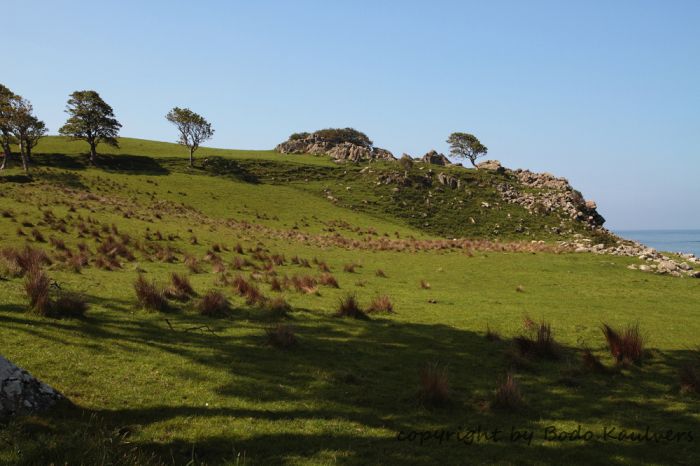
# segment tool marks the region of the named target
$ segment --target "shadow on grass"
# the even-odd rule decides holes
[[[161,160],[150,157],[137,155],[123,154],[116,155],[112,154],[100,154],[97,158],[95,168],[115,173],[123,174],[148,175],[152,176],[169,174],[170,170],[165,167]],[[58,168],[72,170],[82,170],[93,167],[90,163],[88,155],[70,156],[63,154],[38,154],[33,156],[33,162],[36,166]]]
[[[160,456],[166,464],[186,464],[193,456],[212,465],[234,460],[237,452],[243,452],[253,463],[282,464],[303,458],[347,464],[437,464],[489,463],[562,464],[688,463],[698,443],[672,443],[596,441],[541,442],[544,427],[552,423],[565,423],[569,429],[599,425],[643,431],[648,424],[653,430],[700,431],[696,401],[681,398],[676,389],[676,370],[696,355],[691,351],[678,350],[659,352],[643,366],[611,375],[579,373],[577,386],[562,385],[560,376],[568,363],[534,361],[535,370],[517,375],[527,406],[517,413],[492,412],[482,406],[510,365],[502,355],[509,342],[489,342],[481,334],[445,325],[412,323],[389,320],[365,322],[321,316],[294,321],[300,345],[289,352],[266,347],[262,325],[257,322],[206,319],[185,311],[171,317],[177,329],[206,324],[221,332],[220,337],[194,332],[173,331],[157,314],[150,319],[100,312],[83,321],[52,321],[0,315],[1,327],[53,341],[56,327],[71,334],[78,332],[98,350],[116,351],[122,346],[135,354],[169,355],[183,360],[188,370],[171,373],[170,390],[186,390],[192,380],[210,384],[206,396],[217,402],[210,408],[197,398],[166,397],[169,401],[136,406],[58,411],[44,416],[57,429],[43,441],[63,442],[60,432],[72,423],[79,426],[86,413],[104,420],[115,431],[134,432],[129,445]],[[535,441],[531,446],[506,441],[469,444],[461,442],[398,442],[397,432],[476,429],[479,424],[484,429],[529,429],[535,431]],[[419,370],[427,361],[441,361],[449,367],[453,398],[450,408],[429,410],[419,405],[416,396]],[[53,450],[54,457],[41,456],[41,439],[20,438],[28,457],[71,463],[68,450]],[[581,356],[576,348],[564,348],[564,358]],[[233,336],[227,329],[233,326],[250,330]],[[135,389],[152,390],[134,379]],[[678,409],[680,401],[687,402],[686,408]]]

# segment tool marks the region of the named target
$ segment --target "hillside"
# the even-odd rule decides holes
[[[70,401],[48,411],[0,423],[0,464],[417,464],[489,462],[497,455],[503,463],[614,464],[691,464],[698,444],[687,441],[544,440],[544,430],[573,431],[580,425],[597,433],[611,427],[633,431],[700,432],[700,403],[680,371],[696,370],[700,280],[638,272],[647,260],[611,252],[630,245],[598,227],[593,203],[582,217],[556,207],[574,197],[577,209],[587,201],[559,178],[507,170],[476,170],[416,163],[409,169],[389,160],[341,165],[324,156],[200,148],[195,169],[188,169],[186,150],[174,144],[122,138],[120,150],[102,147],[98,167],[89,167],[83,144],[49,136],[34,149],[34,168],[28,177],[15,167],[0,173],[0,354],[62,393]],[[31,310],[25,287],[32,272],[21,264],[29,245],[50,283],[50,301],[76,294],[89,306],[82,316],[45,316]],[[641,361],[623,361],[611,353],[601,328],[604,322],[619,330],[637,323],[646,341]],[[533,442],[487,441],[443,441],[413,432],[468,431],[476,428],[535,431]],[[434,362],[448,371],[449,401],[434,404],[419,394],[421,375]],[[546,357],[517,345],[542,322],[551,326],[555,349]],[[169,290],[161,310],[146,309],[136,294],[139,276]],[[499,409],[493,395],[508,373],[513,375],[523,397],[522,405]],[[339,302],[352,294],[368,313],[366,320],[337,316]],[[220,292],[231,307],[213,312],[201,303],[208,292]],[[187,277],[196,295],[174,294],[171,273]],[[284,349],[274,335],[279,330],[292,332],[297,343]],[[600,246],[612,254],[574,253],[581,242]]]

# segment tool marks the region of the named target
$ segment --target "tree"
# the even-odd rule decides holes
[[[486,154],[488,150],[473,134],[456,132],[450,135],[447,141],[450,146],[450,154],[456,157],[468,159],[473,164],[471,165],[476,166],[476,160]]]
[[[183,108],[175,107],[166,114],[166,119],[177,127],[180,134],[178,143],[185,146],[189,149],[189,161],[190,167],[193,167],[193,154],[199,147],[201,143],[211,138],[214,133],[210,123],[203,117],[187,108]]]
[[[15,142],[10,123],[11,119],[12,109],[11,101],[17,96],[13,92],[4,85],[0,84],[0,144],[3,154],[3,160],[0,169],[4,169],[11,155],[11,144]]]
[[[117,139],[119,130],[122,126],[115,118],[112,107],[105,102],[96,91],[89,90],[76,91],[71,94],[66,107],[69,117],[64,126],[59,129],[59,133],[77,140],[86,140],[90,146],[90,162],[94,165],[97,154],[97,144],[104,143],[117,148],[119,147]]]
[[[28,165],[30,161],[31,153],[32,148],[37,144],[38,140],[48,132],[46,125],[33,114],[33,106],[29,101],[19,96],[14,96],[10,101],[10,128],[13,135],[19,146],[21,159],[24,171],[28,171]]]

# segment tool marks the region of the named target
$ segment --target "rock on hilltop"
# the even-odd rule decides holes
[[[281,143],[275,148],[276,151],[285,154],[298,154],[327,155],[336,161],[358,162],[372,160],[396,160],[391,152],[385,149],[374,147],[372,142],[365,134],[351,128],[331,129],[320,130],[313,133],[294,133],[288,140]]]

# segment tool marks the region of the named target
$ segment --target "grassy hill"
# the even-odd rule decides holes
[[[0,352],[64,394],[74,404],[0,425],[0,464],[436,464],[492,463],[507,464],[693,464],[698,452],[700,417],[698,396],[682,392],[678,370],[698,362],[700,281],[645,274],[625,268],[637,259],[559,252],[552,228],[563,220],[552,216],[534,216],[512,204],[483,210],[481,203],[499,204],[494,189],[500,175],[444,169],[461,177],[471,194],[430,189],[430,207],[426,203],[427,190],[416,184],[402,188],[376,180],[397,170],[394,165],[377,163],[370,167],[337,165],[322,157],[201,148],[196,169],[186,168],[186,151],[178,145],[122,138],[120,151],[103,147],[99,168],[87,167],[83,144],[51,136],[35,149],[35,167],[29,178],[15,168],[0,173],[0,234],[3,252],[0,264]],[[51,296],[78,292],[90,306],[83,317],[54,319],[29,311],[24,280],[11,258],[26,245],[46,252],[51,263],[43,268],[54,284]],[[166,310],[148,311],[138,303],[133,284],[139,275],[166,286],[173,271],[188,276],[198,296],[187,302],[170,299]],[[603,321],[618,329],[638,322],[648,349],[640,364],[617,365],[600,330]],[[512,338],[529,334],[530,319],[550,323],[558,348],[554,360],[517,352]],[[421,370],[433,362],[447,369],[451,394],[445,406],[432,406],[419,396]],[[653,442],[599,438],[606,427],[644,433],[647,426],[653,431],[693,431],[696,441]],[[371,313],[368,320],[335,317],[339,302],[352,293],[366,310],[377,296],[389,297],[394,313]],[[513,374],[525,402],[518,410],[492,407],[493,394],[508,372]],[[218,290],[230,300],[231,310],[225,317],[208,317],[198,312],[199,299],[210,290]],[[269,344],[268,332],[280,325],[291,326],[299,343],[285,350]],[[579,426],[596,434],[593,440],[544,440],[545,428],[570,432]],[[503,430],[503,437],[468,444],[467,430]],[[411,432],[436,432],[461,431],[460,440],[440,440]],[[237,293],[238,275],[268,299]],[[509,441],[512,428],[535,432],[531,443]],[[581,364],[586,347],[605,365],[604,371]],[[272,298],[282,298],[291,308],[287,311],[270,305]],[[573,222],[572,233],[588,234]]]

